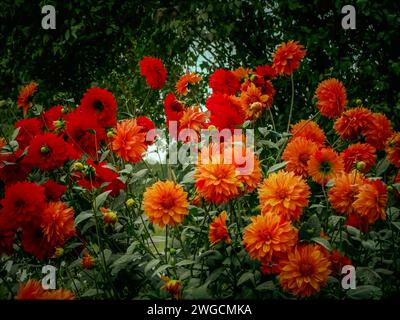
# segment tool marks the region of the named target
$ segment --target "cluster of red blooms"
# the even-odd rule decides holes
[[[71,183],[88,190],[101,189],[101,191],[111,191],[111,196],[117,196],[125,186],[119,178],[118,173],[108,167],[106,161],[98,162],[99,152],[103,145],[115,143],[113,128],[118,128],[116,117],[117,104],[111,92],[97,87],[90,89],[84,94],[78,107],[71,111],[60,105],[55,106],[44,112],[40,116],[22,119],[15,123],[17,147],[13,147],[3,139],[0,140],[0,180],[5,184],[5,196],[0,202],[0,253],[12,254],[13,244],[17,237],[21,239],[22,249],[40,259],[52,257],[58,248],[63,248],[66,241],[76,234],[74,223],[74,210],[61,200]],[[72,162],[72,181],[58,182],[48,178],[46,182],[33,182],[30,173],[40,169],[42,176],[55,176],[51,173],[68,167]],[[37,84],[32,83],[21,89],[18,104],[26,115],[32,106],[32,95],[37,91]],[[144,116],[137,119],[139,129],[144,137],[154,126],[151,120]],[[138,154],[139,160],[146,147]],[[108,138],[114,138],[111,142]]]

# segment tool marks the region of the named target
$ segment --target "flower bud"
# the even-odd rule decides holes
[[[84,169],[84,165],[80,162],[75,162],[72,166],[72,170],[75,171],[82,171]]]
[[[128,208],[132,208],[130,207],[134,206],[135,202],[136,201],[132,198],[128,198],[130,199],[127,199],[125,203]]]
[[[50,152],[50,148],[49,150],[48,146],[45,145],[40,148],[40,152],[43,154],[48,154]]]
[[[359,171],[361,171],[365,169],[366,165],[364,161],[358,161],[356,164],[356,169]]]
[[[113,129],[111,129],[107,131],[107,137],[111,139],[112,138],[113,138],[115,134]]]
[[[113,225],[118,221],[118,217],[116,212],[105,208],[100,208],[100,210],[103,215],[104,223],[107,225]]]
[[[63,257],[64,251],[65,250],[61,247],[57,247],[55,250],[55,252],[54,256],[57,258],[61,257],[62,255]]]
[[[81,264],[84,269],[89,269],[96,265],[96,259],[92,256],[89,254],[87,253],[83,256]]]

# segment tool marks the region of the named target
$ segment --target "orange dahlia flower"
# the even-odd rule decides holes
[[[194,131],[199,135],[201,130],[205,127],[205,121],[206,123],[208,117],[206,113],[200,111],[200,110],[198,106],[193,106],[188,108],[183,111],[183,113],[179,121],[179,130],[180,132],[185,129],[190,129]]]
[[[246,78],[252,73],[252,69],[241,67],[243,66],[241,66],[231,72],[240,80],[242,80]]]
[[[257,188],[260,182],[262,177],[262,173],[259,161],[257,157],[254,153],[250,148],[246,148],[243,140],[242,144],[233,144],[231,141],[226,143],[228,146],[224,152],[226,151],[226,154],[224,153],[225,158],[224,159],[225,163],[233,163],[236,169],[237,177],[242,184],[245,191],[247,192],[251,192]],[[229,145],[232,143],[232,147]]]
[[[183,220],[188,213],[188,195],[181,186],[171,181],[158,181],[150,187],[144,192],[143,205],[144,212],[147,214],[152,222],[162,227],[166,225],[175,225],[183,221]]]
[[[364,173],[368,172],[375,164],[376,160],[376,149],[368,143],[363,144],[361,143],[357,143],[349,146],[342,152],[342,156],[344,163],[344,168],[346,172],[349,172],[355,168],[358,162],[363,162],[365,166],[360,171]]]
[[[202,77],[197,74],[193,72],[188,72],[179,79],[175,86],[177,93],[184,96],[187,95],[188,91],[188,85],[191,84],[195,84],[202,80]]]
[[[228,163],[225,163],[223,158],[219,153],[206,161],[206,159],[200,159],[196,165],[194,177],[196,182],[196,189],[198,194],[203,197],[206,201],[218,204],[224,203],[239,195],[239,190],[241,183],[238,177],[236,167],[232,162]],[[221,146],[217,146],[218,150]]]
[[[317,103],[317,107],[321,113],[323,115],[329,118],[336,118],[342,114],[345,109],[347,104],[347,100],[346,91],[344,86],[341,82],[334,78],[333,78],[322,81],[319,85],[316,90]]]
[[[335,177],[334,182],[334,186],[329,190],[328,195],[329,201],[334,210],[339,213],[349,215],[354,213],[353,203],[356,199],[356,195],[358,194],[359,188],[365,181],[363,177],[358,171],[353,171],[349,173],[343,173]]]
[[[298,220],[303,210],[307,205],[310,194],[310,188],[301,176],[297,176],[292,172],[286,172],[282,170],[278,172],[270,174],[264,181],[259,189],[259,196],[262,215],[279,215],[288,220]]]
[[[20,90],[17,102],[18,107],[22,109],[24,115],[28,114],[27,113],[27,110],[32,107],[33,103],[32,105],[31,99],[36,91],[37,91],[38,85],[38,84],[34,82],[31,82],[25,86]]]
[[[244,231],[243,242],[246,250],[253,259],[256,259],[264,262],[269,261],[275,256],[286,252],[297,243],[297,229],[288,221],[284,220],[281,216],[273,214],[266,215],[260,215],[251,217],[251,224],[246,227]]]
[[[75,299],[74,294],[70,291],[66,289],[50,290],[44,290],[40,281],[30,279],[20,287],[15,298],[18,300],[71,300]]]
[[[250,83],[246,90],[241,93],[240,99],[242,107],[246,115],[246,120],[253,120],[258,119],[261,115],[263,111],[271,107],[272,103],[272,97],[266,94],[263,94],[260,88],[256,87],[255,83]]]
[[[141,161],[143,153],[147,150],[147,146],[145,142],[146,137],[146,133],[142,131],[142,127],[137,125],[135,118],[131,120],[124,120],[119,122],[116,127],[115,134],[112,139],[111,147],[114,152],[115,153],[124,160],[130,162],[137,162]]]
[[[284,290],[293,294],[299,297],[308,297],[320,291],[322,287],[326,285],[328,277],[331,272],[330,268],[331,264],[326,250],[315,244],[308,244],[304,245],[298,245],[292,251],[288,253],[287,259],[281,260],[281,272],[279,276],[280,284]]]
[[[330,179],[334,178],[337,174],[341,173],[344,169],[343,159],[331,148],[322,148],[313,155],[308,162],[308,173],[312,178],[316,182],[324,186]]]
[[[342,139],[352,140],[358,138],[371,123],[373,120],[372,113],[368,109],[361,107],[357,107],[346,111],[338,118],[334,124],[334,128],[337,133]]]
[[[231,243],[231,239],[228,230],[226,223],[227,219],[227,212],[223,211],[211,222],[208,236],[210,244],[213,245],[221,241],[225,242],[227,244]]]
[[[82,258],[81,264],[83,269],[89,269],[95,266],[96,264],[96,260],[93,256],[88,253],[85,253]]]
[[[365,137],[366,142],[373,146],[378,150],[384,150],[386,142],[393,133],[392,125],[390,120],[384,115],[380,113],[372,113],[372,120],[366,128],[364,129],[363,133]]]
[[[286,166],[286,170],[293,172],[297,175],[301,176],[305,178],[308,176],[307,168],[308,166],[308,161],[313,154],[319,149],[318,145],[312,141],[307,139],[303,137],[296,137],[298,138],[291,139],[287,145],[282,155],[282,159],[287,162]]]
[[[288,42],[280,44],[273,55],[273,64],[272,66],[275,70],[277,74],[282,75],[291,75],[299,66],[301,60],[306,56],[306,51],[302,45],[297,41],[290,40]]]
[[[59,201],[57,202],[49,202],[42,215],[42,228],[43,236],[52,247],[63,247],[66,241],[70,238],[76,235],[76,232],[74,218],[74,210],[66,205],[64,202]]]
[[[359,187],[359,191],[356,197],[356,201],[352,204],[357,214],[362,217],[367,217],[370,224],[372,224],[379,219],[386,220],[386,208],[388,197],[386,186],[379,180],[373,180],[363,184]]]
[[[324,131],[320,128],[316,122],[309,120],[302,120],[297,123],[293,125],[292,125],[291,129],[292,139],[299,137],[304,137],[304,138],[314,142],[319,145],[323,145],[325,143],[326,137]]]
[[[394,165],[398,168],[400,168],[400,132],[396,132],[387,140],[386,147],[387,159]]]
[[[163,290],[167,292],[172,295],[174,299],[179,299],[182,287],[182,284],[180,280],[177,280],[171,279],[167,276],[163,275],[162,278],[166,283],[160,288]]]

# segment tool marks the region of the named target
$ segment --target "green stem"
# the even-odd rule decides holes
[[[291,102],[289,116],[287,127],[287,130],[285,131],[289,132],[291,121],[293,108],[294,102],[294,84],[293,73],[291,76],[291,90],[292,94],[291,98]]]
[[[169,228],[167,224],[166,226],[165,241],[165,249],[164,247],[165,253],[165,261],[167,265],[168,262],[168,234]]]

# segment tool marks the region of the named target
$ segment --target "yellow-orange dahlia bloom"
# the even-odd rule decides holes
[[[37,91],[38,85],[38,84],[34,82],[31,82],[25,86],[20,90],[17,102],[18,107],[22,109],[24,115],[28,114],[27,113],[27,110],[32,107],[33,103],[32,105],[31,99],[36,91]]]
[[[196,132],[196,139],[201,131],[205,127],[205,123],[208,117],[206,113],[200,111],[199,106],[191,106],[193,107],[186,108],[183,112],[181,117],[179,121],[179,132],[185,129],[190,129],[189,133],[193,133],[192,131]],[[191,140],[191,138],[195,139],[191,134],[185,134],[187,140]],[[196,141],[198,140],[193,140]]]
[[[312,155],[308,163],[308,173],[312,178],[316,182],[324,186],[330,179],[334,178],[337,174],[341,173],[344,169],[343,159],[331,148],[322,148]]]
[[[246,120],[254,120],[259,118],[264,111],[272,106],[272,96],[262,93],[261,89],[257,87],[254,83],[250,83],[250,84],[245,91],[242,91],[240,98],[241,105],[244,111],[246,116]]]
[[[326,137],[324,131],[319,127],[317,123],[311,120],[302,120],[297,123],[293,125],[292,125],[291,129],[292,139],[299,137],[302,137],[309,140],[314,142],[319,145],[323,145],[326,139]]]
[[[279,256],[287,251],[297,243],[297,229],[292,225],[290,221],[286,221],[283,217],[273,214],[266,215],[260,215],[251,217],[251,222],[244,230],[243,242],[246,250],[252,258],[262,261],[262,262],[271,261],[273,257],[277,255]]]
[[[245,79],[246,78],[253,72],[252,69],[241,67],[243,66],[241,66],[231,72],[235,75],[235,76],[241,80]]]
[[[344,111],[346,107],[347,103],[347,99],[345,87],[341,82],[334,78],[333,78],[322,81],[319,85],[316,90],[317,103],[317,107],[321,113],[323,115],[329,118],[336,118],[340,116]]]
[[[400,132],[395,132],[387,141],[385,150],[387,154],[387,159],[394,165],[398,168],[400,168]]]
[[[163,227],[166,225],[175,225],[183,221],[183,220],[188,213],[188,208],[189,204],[188,199],[188,195],[181,186],[171,181],[159,181],[147,188],[143,196],[143,209],[153,223]]]
[[[75,299],[74,294],[70,291],[66,289],[50,290],[44,290],[42,286],[41,282],[37,281],[38,280],[29,279],[27,282],[20,286],[16,296],[16,300],[71,300]]]
[[[286,172],[282,170],[278,172],[270,174],[261,185],[259,189],[259,197],[261,209],[261,213],[264,215],[279,215],[288,220],[298,220],[303,210],[307,205],[310,194],[310,188],[301,176],[297,176],[292,172]]]
[[[286,170],[293,172],[297,175],[301,176],[305,178],[308,176],[307,167],[308,169],[308,161],[311,157],[320,147],[314,142],[303,137],[297,137],[290,140],[285,149],[282,155],[282,159],[287,162],[286,166]]]
[[[328,277],[331,272],[331,263],[326,250],[315,244],[307,244],[305,245],[297,245],[292,251],[288,253],[287,258],[281,261],[281,272],[279,276],[280,285],[284,290],[293,294],[299,297],[308,297],[319,292],[322,287],[326,285]]]
[[[227,244],[231,243],[231,239],[228,230],[226,223],[227,221],[227,212],[223,211],[211,222],[208,236],[210,244],[213,245],[217,243],[222,241],[226,243]]]
[[[188,92],[188,85],[191,84],[195,84],[202,80],[202,77],[197,74],[193,72],[188,72],[180,78],[176,84],[176,90],[178,94],[186,96]]]
[[[303,46],[297,41],[290,40],[290,41],[280,44],[273,55],[273,62],[272,66],[275,70],[277,74],[282,75],[291,75],[299,66],[301,60],[306,56],[306,51]]]
[[[230,144],[232,142],[227,142],[224,151],[224,163],[233,163],[236,169],[237,173],[237,177],[239,181],[243,184],[243,191],[251,192],[257,188],[261,180],[262,176],[261,166],[257,157],[254,153],[252,149],[245,147],[245,141],[240,144],[233,144],[233,142],[231,147]]]
[[[42,228],[43,236],[47,241],[53,248],[58,247],[63,247],[66,241],[70,238],[76,235],[76,232],[74,218],[74,210],[66,205],[64,202],[59,201],[57,202],[50,202],[47,206],[42,214]]]
[[[146,138],[146,133],[142,131],[142,127],[137,125],[136,119],[127,119],[119,122],[116,127],[115,134],[112,139],[111,147],[114,153],[116,154],[124,160],[128,162],[138,162],[142,160],[142,154],[147,150],[147,146],[145,142]]]
[[[196,165],[194,177],[196,182],[195,182],[197,193],[207,201],[216,204],[224,203],[239,195],[239,193],[241,182],[238,177],[236,167],[232,161],[226,161],[220,152],[223,147],[222,145],[210,145],[208,149],[207,157],[199,159]]]
[[[352,204],[357,214],[362,217],[367,217],[370,224],[372,224],[379,219],[386,220],[386,207],[388,198],[387,189],[385,185],[379,180],[374,180],[363,184],[359,187],[359,191],[356,197],[356,201]]]
[[[342,174],[337,175],[334,179],[334,186],[329,190],[328,195],[329,201],[333,209],[337,212],[343,214],[349,215],[354,213],[353,203],[354,203],[360,187],[365,181],[363,175],[358,172],[354,170],[353,172],[347,173],[343,172]]]

